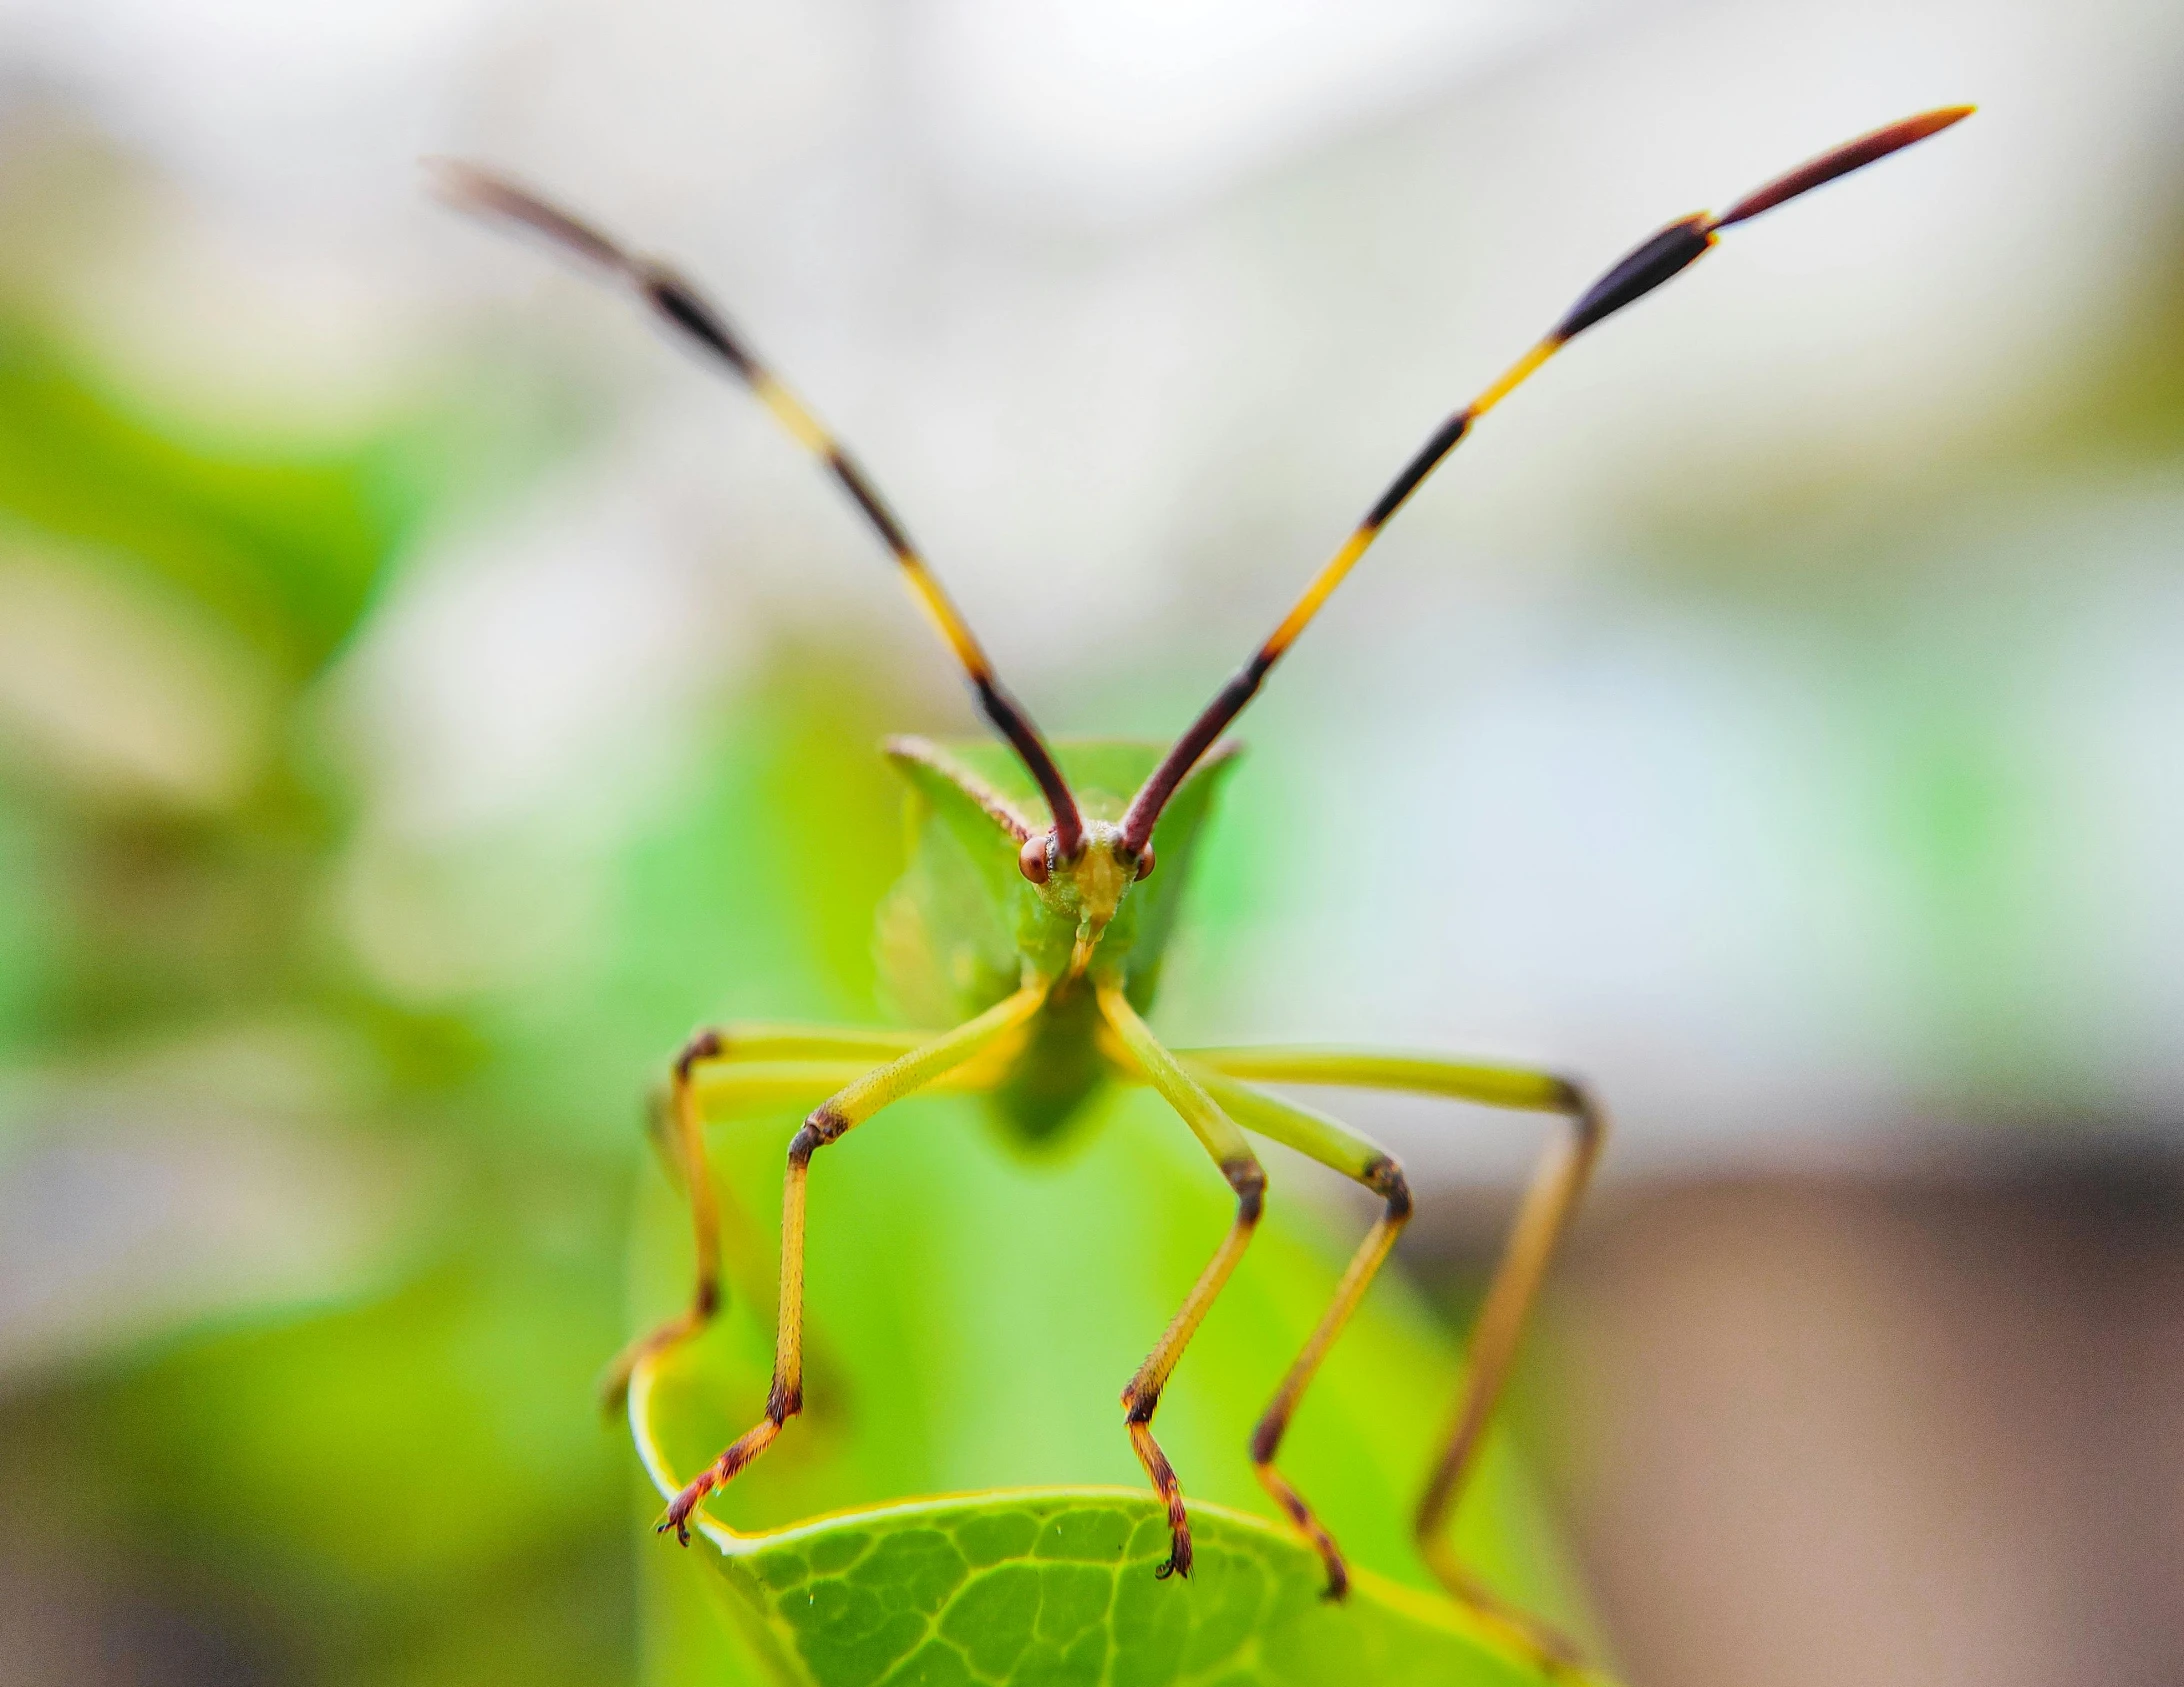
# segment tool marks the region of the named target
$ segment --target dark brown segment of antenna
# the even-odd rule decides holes
[[[1708,214],[1700,213],[1673,222],[1631,250],[1596,281],[1548,335],[1559,346],[1667,281],[1706,253],[1715,239]]]
[[[760,362],[718,309],[672,268],[630,253],[593,227],[506,180],[464,164],[436,160],[432,165],[444,197],[461,208],[502,217],[540,234],[588,262],[627,281],[655,314],[738,376],[790,434],[826,466],[898,563],[910,588],[962,666],[984,714],[1025,764],[1050,806],[1058,852],[1066,860],[1079,854],[1084,834],[1080,812],[1052,754],[1024,710],[998,684],[982,648],[897,519],[862,470],[815,416]]]
[[[1132,857],[1144,856],[1160,813],[1183,779],[1255,694],[1275,659],[1262,651],[1228,683],[1166,755],[1133,798],[1120,824],[1122,847]]]
[[[914,554],[910,541],[896,518],[867,480],[859,466],[837,445],[830,447],[826,455],[826,464],[898,560]]]
[[[1084,833],[1081,818],[1073,796],[1053,756],[1022,708],[989,675],[973,679],[974,691],[987,718],[1013,748],[1037,782],[1053,816],[1057,854],[1064,863],[1075,860],[1082,850]]]
[[[1776,206],[1938,132],[1971,115],[1976,108],[1970,104],[1936,109],[1875,130],[1829,151],[1747,194],[1713,221],[1717,229],[1751,219]]]
[[[1464,437],[1473,419],[1473,411],[1468,407],[1453,414],[1429,439],[1368,512],[1363,525],[1374,530],[1385,524],[1433,469]]]
[[[634,266],[632,273],[642,295],[668,321],[722,359],[743,381],[754,382],[759,374],[758,365],[716,309],[679,277],[649,264]]]
[[[495,215],[527,227],[602,268],[619,271],[630,268],[628,256],[613,242],[589,225],[507,181],[461,161],[435,158],[424,161],[443,199],[459,208]]]
[[[1975,108],[1960,106],[1937,109],[1876,131],[1827,152],[1748,195],[1719,217],[1701,213],[1676,220],[1635,246],[1581,296],[1554,328],[1468,404],[1447,419],[1400,472],[1245,667],[1236,674],[1190,726],[1134,796],[1121,824],[1125,848],[1141,851],[1149,841],[1161,811],[1191,769],[1258,691],[1264,679],[1396,512],[1476,424],[1574,337],[1663,284],[1711,250],[1719,229],[1748,218],[1954,124]]]

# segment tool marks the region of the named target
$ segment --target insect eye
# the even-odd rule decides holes
[[[1150,876],[1154,870],[1155,858],[1153,847],[1148,843],[1139,854],[1135,874],[1136,880],[1142,881]]]
[[[1052,838],[1046,834],[1036,834],[1025,841],[1019,855],[1019,870],[1026,879],[1037,886],[1049,882],[1050,870],[1048,853]]]

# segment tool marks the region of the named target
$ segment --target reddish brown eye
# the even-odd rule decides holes
[[[1050,874],[1048,852],[1051,840],[1048,835],[1040,834],[1025,840],[1019,855],[1019,867],[1022,874],[1030,883],[1042,885],[1048,882]]]
[[[1135,875],[1136,879],[1142,881],[1152,874],[1155,864],[1155,857],[1153,847],[1148,843],[1139,854]]]

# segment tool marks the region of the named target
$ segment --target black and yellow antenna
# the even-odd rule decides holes
[[[1066,861],[1082,848],[1083,826],[1077,805],[1051,752],[1021,705],[998,684],[990,663],[968,625],[861,468],[808,409],[751,352],[723,315],[671,267],[632,253],[587,224],[503,178],[460,162],[432,161],[442,195],[459,208],[520,224],[628,286],[664,321],[739,377],[782,426],[832,473],[898,563],[911,590],[963,668],[984,714],[1019,756],[1039,786],[1053,815],[1056,852]]]
[[[1121,823],[1123,846],[1142,853],[1164,805],[1189,771],[1254,696],[1270,669],[1284,654],[1394,514],[1476,423],[1577,335],[1656,288],[1705,254],[1723,230],[1957,123],[1975,109],[1969,105],[1940,108],[1884,127],[1837,147],[1763,185],[1720,214],[1699,213],[1673,222],[1634,248],[1595,282],[1553,328],[1482,393],[1446,420],[1403,469],[1309,586],[1280,624],[1182,736],[1136,794]]]

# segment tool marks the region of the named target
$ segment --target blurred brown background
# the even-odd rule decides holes
[[[1591,1586],[1634,1680],[1795,1683],[1843,1680],[2172,1681],[2184,1673],[2184,1484],[2178,1387],[2184,1368],[2184,1178],[2172,1153],[2122,1148],[2003,1157],[1968,1150],[1887,1169],[1682,1178],[1617,1189],[1599,1204],[1567,1276],[1529,1404],[1557,1424],[1551,1465]],[[1485,1263],[1461,1233],[1439,1237],[1442,1268]]]
[[[2184,1682],[2184,661],[2184,12],[2158,3],[1070,5],[1004,0],[278,6],[15,0],[0,25],[0,1683],[674,1679],[641,1639],[627,1453],[591,1419],[589,1375],[619,1337],[639,1094],[701,1016],[870,1014],[868,923],[895,845],[879,733],[971,725],[924,628],[804,460],[581,281],[430,206],[415,161],[455,153],[514,170],[702,275],[874,470],[1050,732],[1168,736],[1233,666],[1421,437],[1634,238],[1862,129],[1935,103],[1982,101],[1972,123],[1726,240],[1711,261],[1555,363],[1406,510],[1247,720],[1251,750],[1161,1023],[1178,1039],[1417,1042],[1585,1071],[1618,1121],[1605,1178],[1530,1357],[1514,1412],[1627,1677],[1636,1683]],[[1409,1262],[1452,1316],[1465,1306],[1531,1144],[1523,1131],[1389,1103],[1360,1113],[1427,1191]]]

